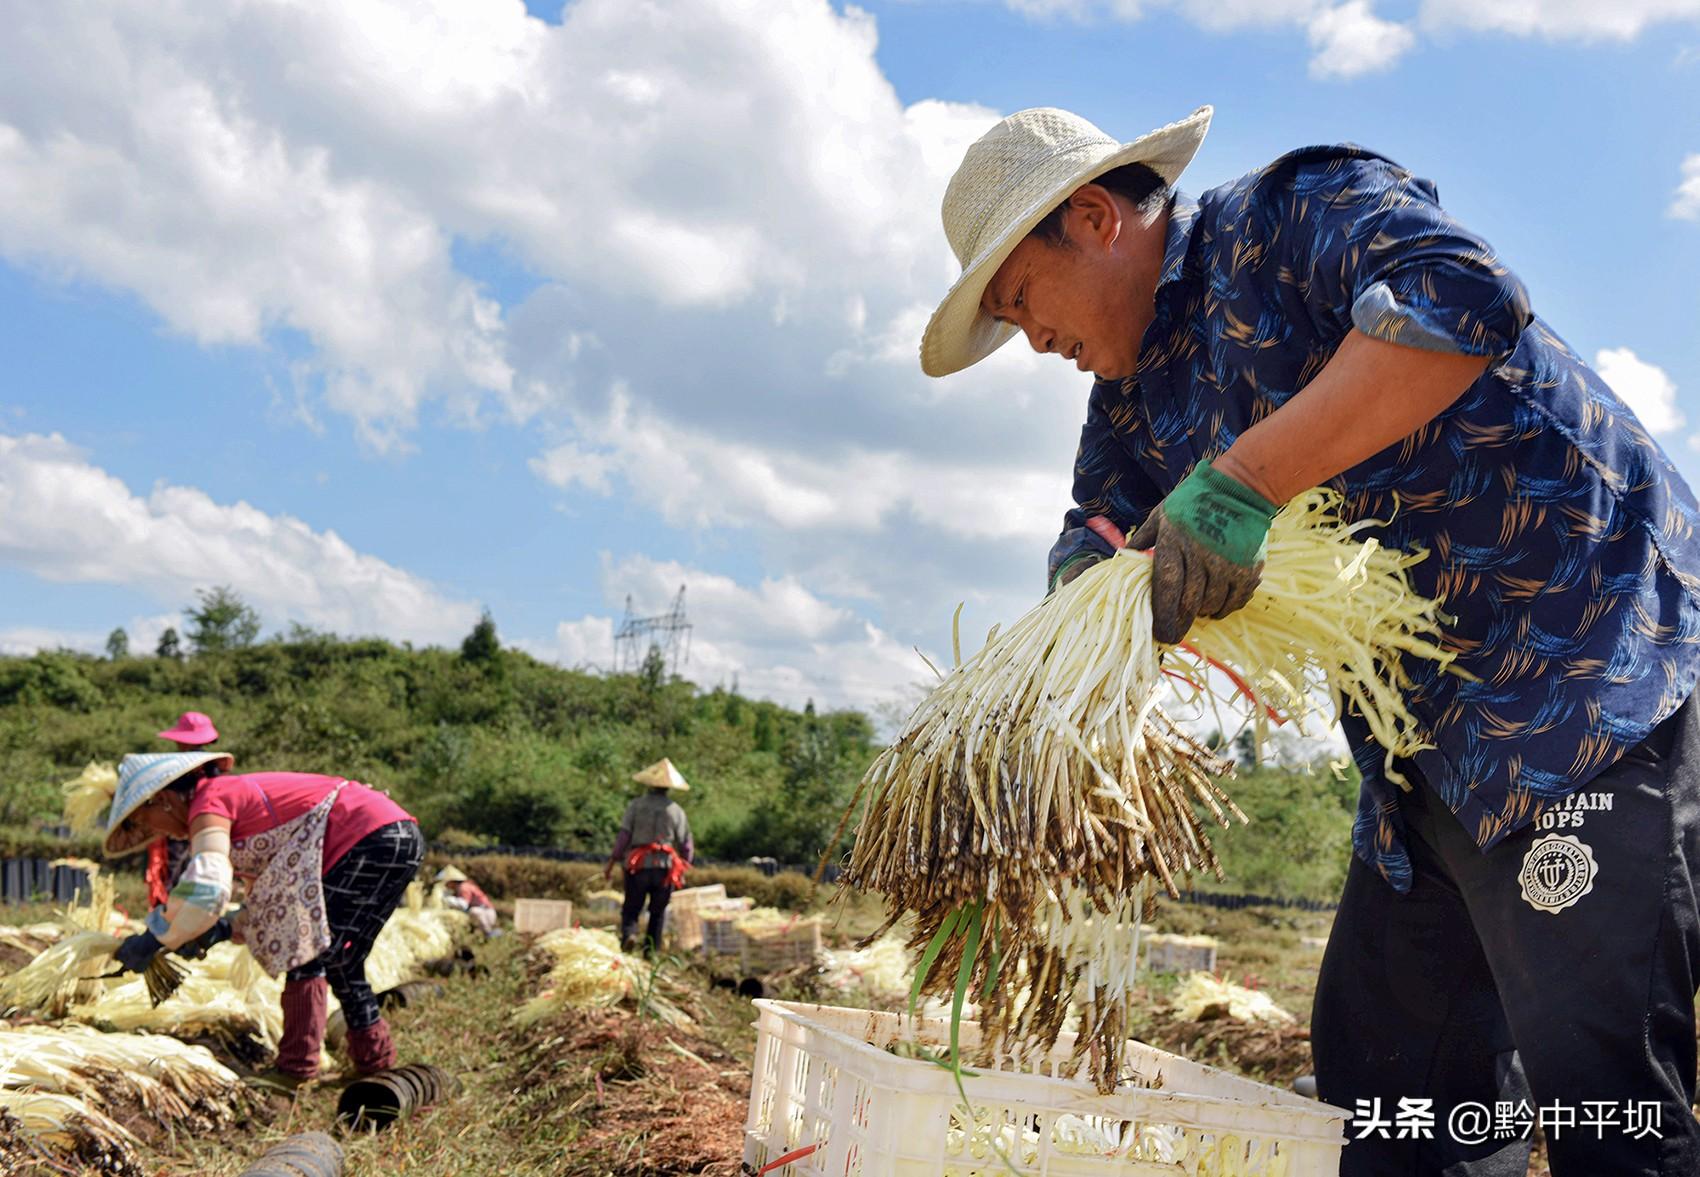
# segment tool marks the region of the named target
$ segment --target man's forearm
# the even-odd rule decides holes
[[[1211,465],[1279,505],[1328,480],[1412,434],[1444,411],[1481,375],[1491,360],[1483,357],[1421,350],[1378,341],[1353,329],[1318,375],[1284,405],[1247,430]]]

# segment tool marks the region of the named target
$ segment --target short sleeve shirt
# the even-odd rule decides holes
[[[1245,429],[1281,406],[1320,372],[1350,329],[1399,345],[1495,358],[1484,374],[1432,423],[1332,480],[1353,520],[1374,521],[1365,534],[1395,547],[1429,553],[1410,573],[1415,591],[1440,599],[1448,617],[1442,636],[1467,678],[1412,660],[1406,700],[1432,747],[1412,758],[1420,773],[1484,850],[1533,821],[1544,807],[1585,784],[1681,706],[1700,674],[1700,511],[1688,486],[1626,404],[1532,309],[1525,289],[1489,246],[1441,208],[1434,186],[1372,152],[1341,146],[1304,149],[1192,201],[1178,196],[1171,209],[1155,309],[1133,377],[1092,387],[1076,465],[1074,497],[1053,567],[1090,542],[1078,531],[1086,516],[1102,514],[1131,531],[1198,461],[1221,455]],[[1411,884],[1397,789],[1361,721],[1341,718],[1364,781],[1353,835],[1356,852],[1400,891]],[[1364,413],[1398,389],[1365,389]]]
[[[296,818],[316,807],[343,778],[318,774],[271,772],[220,776],[201,782],[190,803],[189,820],[206,813],[230,820],[232,842],[237,843]],[[324,843],[323,869],[329,870],[362,838],[387,824],[415,820],[386,794],[351,780],[344,788],[331,810]]]

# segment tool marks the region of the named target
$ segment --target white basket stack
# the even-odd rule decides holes
[[[721,955],[737,957],[740,969],[746,974],[777,972],[814,962],[822,950],[821,917],[795,915],[782,924],[750,925],[747,910],[707,911],[703,913],[703,951],[710,956]]]
[[[755,1170],[814,1144],[821,1146],[771,1171],[770,1177],[996,1177],[1013,1169],[1030,1177],[1322,1177],[1337,1174],[1346,1112],[1137,1043],[1130,1044],[1130,1076],[1116,1092],[1103,1096],[1089,1082],[1057,1076],[1073,1047],[1073,1035],[1065,1035],[1049,1058],[1031,1067],[965,1068],[962,1083],[973,1111],[966,1107],[953,1074],[937,1064],[889,1048],[942,1055],[948,1050],[948,1019],[912,1020],[897,1014],[758,1000],[758,1039],[743,1158]],[[962,1051],[971,1055],[979,1037],[977,1024],[961,1024]]]
[[[702,948],[704,936],[703,915],[730,907],[738,911],[749,910],[754,904],[750,898],[728,899],[722,883],[674,891],[668,907],[668,929],[676,949],[683,950],[696,950]]]

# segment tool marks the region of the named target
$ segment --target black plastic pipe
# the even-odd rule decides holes
[[[338,1118],[347,1129],[380,1129],[441,1099],[451,1097],[459,1092],[460,1084],[454,1076],[438,1067],[428,1064],[411,1064],[357,1079],[345,1088],[338,1102]]]
[[[313,1131],[290,1136],[271,1148],[251,1166],[243,1171],[240,1177],[341,1177],[344,1170],[343,1150],[337,1140],[322,1132]]]

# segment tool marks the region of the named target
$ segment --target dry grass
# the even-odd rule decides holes
[[[686,1006],[698,1024],[689,1032],[667,1030],[626,1012],[567,1014],[519,1032],[509,1024],[510,1014],[534,990],[541,968],[512,934],[480,950],[488,974],[447,978],[443,995],[389,1013],[403,1061],[437,1063],[461,1079],[462,1093],[381,1133],[346,1140],[349,1173],[409,1174],[424,1177],[657,1176],[676,1173],[731,1175],[737,1171],[753,1044],[749,1002],[718,985],[700,963],[666,966],[687,990]],[[1181,1023],[1165,1011],[1176,977],[1150,973],[1143,982],[1145,1018],[1137,1031],[1154,1044],[1281,1085],[1308,1071],[1310,1001],[1330,916],[1269,909],[1230,911],[1169,903],[1156,920],[1161,930],[1218,936],[1220,973],[1264,989],[1299,1021],[1277,1033],[1222,1021]],[[295,1101],[277,1094],[258,1096],[242,1121],[216,1138],[145,1132],[144,1168],[150,1177],[234,1177],[273,1144],[295,1131],[335,1130],[336,1086],[308,1088]],[[779,980],[778,996],[837,1004],[866,1004],[866,999],[821,988],[820,978],[800,970]],[[877,924],[879,908],[871,902],[852,904],[831,938],[843,942]],[[46,907],[0,911],[0,920],[20,924],[47,916]],[[1547,1172],[1538,1156],[1534,1176]]]
[[[703,1032],[680,1035],[623,1013],[566,1015],[520,1032],[508,1025],[511,1012],[533,992],[522,939],[511,935],[492,942],[480,954],[489,971],[483,978],[450,977],[441,996],[389,1014],[403,1062],[435,1062],[461,1079],[461,1094],[376,1134],[345,1138],[349,1172],[455,1177],[473,1175],[650,1174],[715,1171],[709,1162],[737,1163],[749,1068],[749,1004],[691,977],[704,991],[690,1003]],[[336,1131],[335,1104],[341,1088],[330,1083],[306,1089],[293,1101],[274,1095],[266,1112],[218,1141],[179,1139],[145,1156],[150,1177],[233,1177],[283,1136],[306,1130]]]

